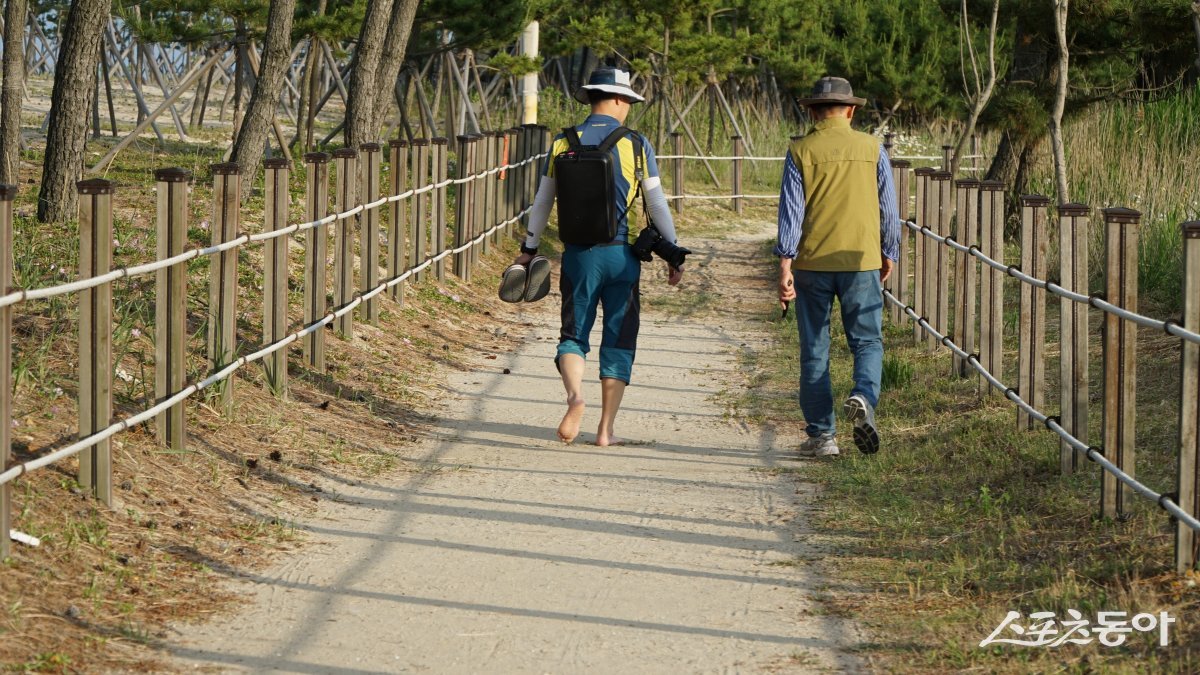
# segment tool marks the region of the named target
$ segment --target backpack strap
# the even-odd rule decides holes
[[[568,144],[568,147],[573,150],[578,150],[582,144],[577,129],[571,125],[567,127],[563,128],[563,134]]]

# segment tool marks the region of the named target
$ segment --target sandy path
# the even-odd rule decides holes
[[[263,575],[233,583],[252,600],[240,613],[200,626],[183,627],[173,643],[177,667],[312,673],[441,672],[619,673],[640,672],[801,672],[860,669],[862,664],[838,650],[857,641],[839,620],[816,612],[811,593],[823,584],[804,560],[818,554],[804,541],[803,502],[792,477],[763,470],[794,463],[768,451],[772,438],[727,420],[713,394],[739,382],[735,350],[750,337],[719,321],[648,316],[643,325],[634,384],[627,393],[616,433],[637,444],[603,450],[591,445],[599,407],[588,409],[580,442],[568,447],[553,439],[562,410],[561,387],[550,359],[557,334],[554,300],[529,313],[536,326],[519,351],[450,378],[451,401],[434,438],[421,449],[421,472],[344,487],[344,503],[331,503],[307,526],[313,543]],[[593,359],[587,391],[592,403],[600,400]]]

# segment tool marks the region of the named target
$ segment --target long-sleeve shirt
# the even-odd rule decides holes
[[[645,198],[645,206],[650,219],[663,237],[672,242],[678,241],[673,219],[663,191],[654,149],[643,136],[641,140],[645,173],[640,186]],[[542,176],[531,209],[525,244],[528,248],[536,248],[549,219],[557,193],[557,185],[553,170],[553,158],[567,149],[566,137],[560,134],[554,139],[550,153],[542,165]],[[633,175],[633,145],[627,138],[612,149],[619,162],[615,184],[618,213],[618,241],[627,240],[629,235],[628,211],[633,205],[637,187],[630,184],[629,178]],[[613,130],[622,125],[619,121],[607,115],[591,114],[577,129],[583,144],[599,144]],[[627,146],[628,157],[624,157],[620,152],[622,144]]]
[[[778,240],[773,252],[779,257],[792,259],[796,257],[803,230],[806,208],[806,199],[802,173],[796,165],[789,150],[785,163],[778,210]],[[880,233],[882,254],[891,261],[898,260],[902,227],[889,157],[881,146],[877,169],[877,179],[880,210]]]

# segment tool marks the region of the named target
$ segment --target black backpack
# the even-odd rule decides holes
[[[636,190],[640,191],[640,185],[643,175],[642,160],[643,148],[641,135],[623,126],[614,130],[598,145],[582,145],[577,131],[573,126],[563,129],[569,148],[554,158],[554,170],[557,187],[557,209],[560,239],[566,244],[591,245],[611,242],[616,238],[618,229],[614,172],[618,169],[610,151],[622,137],[629,135],[633,144],[635,167]]]

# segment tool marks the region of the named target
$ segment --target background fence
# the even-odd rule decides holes
[[[912,321],[914,343],[934,352],[943,347],[951,353],[951,377],[978,377],[980,397],[1001,393],[1017,407],[1016,423],[1022,430],[1047,429],[1060,437],[1059,466],[1064,475],[1082,470],[1084,459],[1100,466],[1100,517],[1123,519],[1135,495],[1150,500],[1170,514],[1175,532],[1175,567],[1179,572],[1196,568],[1200,559],[1200,294],[1200,221],[1181,224],[1183,255],[1183,315],[1177,319],[1160,320],[1138,314],[1138,233],[1142,214],[1124,207],[1099,210],[1104,229],[1105,261],[1103,292],[1090,293],[1087,243],[1093,208],[1080,204],[1062,204],[1052,209],[1048,197],[1022,195],[1017,260],[1006,260],[1004,183],[958,178],[943,169],[912,167],[912,158],[892,158],[892,169],[902,210],[913,206],[914,218],[905,220],[899,259],[883,290],[892,322]],[[1137,327],[1157,329],[1180,340],[1181,385],[1179,399],[1178,468],[1175,492],[1158,493],[1137,480],[1135,466]],[[745,157],[735,136],[731,157],[684,156],[681,136],[674,134],[675,153],[658,158],[671,164],[673,206],[680,212],[686,200],[728,200],[736,213],[746,199],[778,199],[778,195],[746,195],[739,181],[742,161],[782,161],[784,157]],[[688,195],[685,190],[683,161],[733,161],[731,193],[727,195]],[[1100,342],[1103,363],[1102,422],[1099,432],[1089,433],[1089,360],[1093,337],[1089,329],[1089,310],[1104,313]],[[1059,415],[1046,414],[1047,299],[1051,294],[1059,299]],[[1019,294],[1016,385],[1004,384],[1005,279],[1016,279]],[[1050,230],[1057,229],[1058,280],[1050,280]],[[945,146],[941,166],[950,166],[950,147]]]
[[[386,196],[379,197],[383,148],[378,144],[305,155],[305,222],[288,224],[291,163],[284,159],[266,160],[265,201],[261,232],[243,233],[238,165],[213,164],[213,219],[209,246],[188,248],[186,235],[190,173],[176,167],[157,170],[157,260],[140,265],[112,270],[114,184],[101,178],[80,181],[80,279],[66,284],[38,289],[12,289],[12,218],[16,186],[0,186],[0,394],[0,559],[9,554],[13,481],[28,472],[79,455],[79,485],[107,505],[112,505],[111,437],[151,419],[161,445],[182,450],[186,444],[185,400],[204,389],[215,389],[226,412],[234,402],[233,373],[251,362],[262,361],[267,385],[276,396],[287,396],[287,346],[300,341],[304,366],[325,373],[325,326],[346,337],[353,335],[355,320],[377,323],[382,295],[403,304],[406,283],[432,278],[444,281],[448,270],[467,281],[481,258],[527,215],[536,186],[539,159],[545,157],[549,137],[544,126],[529,126],[456,137],[456,177],[449,177],[449,138],[394,140],[387,145],[391,169]],[[79,295],[79,429],[77,442],[29,461],[14,464],[11,452],[12,390],[12,322],[22,303],[70,294]],[[134,415],[113,421],[112,380],[113,281],[156,274],[155,398],[152,405]],[[187,261],[209,256],[208,376],[189,385],[185,380],[187,283]],[[239,248],[259,244],[264,245],[262,341],[239,358],[235,335]],[[289,240],[304,234],[303,321],[299,327],[288,325]],[[328,278],[329,230],[333,229],[333,276]],[[330,213],[329,168],[334,170],[334,212]],[[453,187],[455,203],[452,223],[447,202]],[[380,215],[387,209],[386,231]]]

